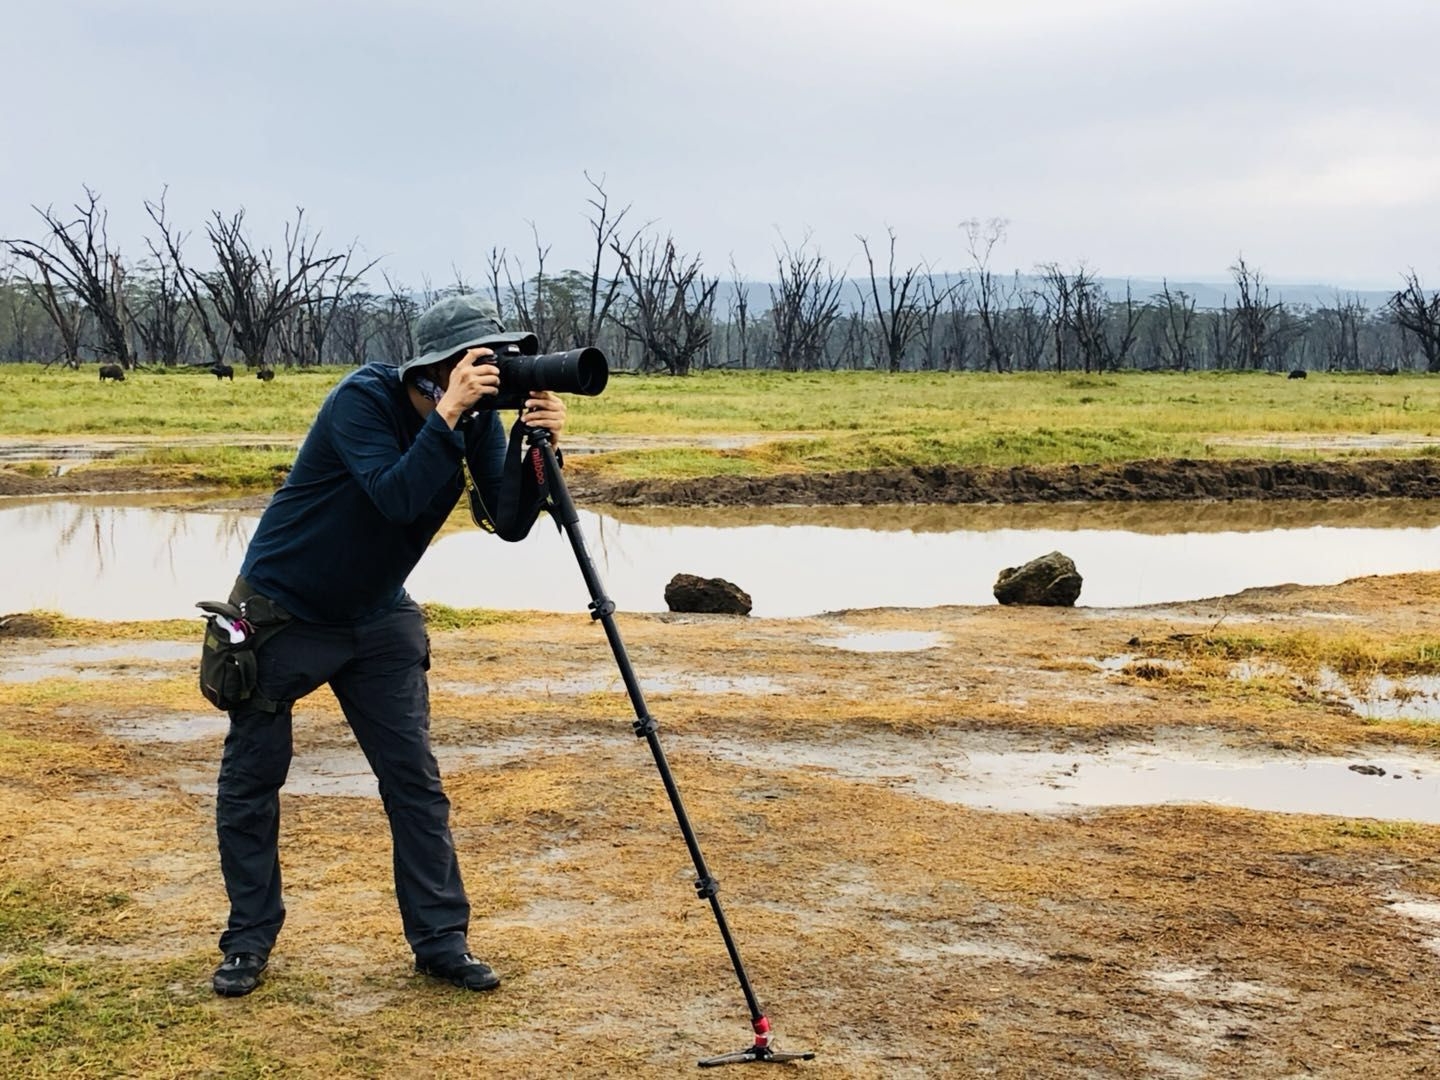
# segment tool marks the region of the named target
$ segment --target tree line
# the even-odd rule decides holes
[[[275,244],[255,240],[241,211],[210,213],[198,241],[168,216],[163,195],[144,204],[151,226],[141,258],[124,258],[108,237],[106,208],[93,190],[64,211],[37,208],[34,237],[0,239],[0,361],[35,361],[74,368],[91,359],[137,368],[241,363],[253,369],[396,361],[411,354],[413,321],[425,307],[451,292],[479,292],[493,298],[508,325],[534,332],[548,351],[598,344],[620,369],[681,375],[704,368],[754,368],[802,371],[847,369],[977,371],[1255,370],[1440,371],[1440,292],[1428,291],[1412,269],[1386,303],[1376,308],[1338,291],[1331,303],[1293,304],[1274,297],[1264,275],[1240,256],[1230,268],[1232,290],[1218,309],[1165,282],[1152,295],[1115,297],[1091,267],[1049,262],[1024,275],[994,269],[1006,222],[996,219],[962,222],[966,265],[953,274],[897,261],[895,231],[876,241],[857,234],[864,266],[854,275],[838,267],[809,240],[779,243],[769,281],[748,281],[731,262],[724,276],[650,226],[630,227],[630,207],[614,207],[601,181],[588,177],[588,265],[555,270],[548,245],[532,225],[533,248],[523,254],[492,247],[477,278],[453,267],[446,284],[406,284],[357,254],[358,246],[324,249],[299,208]]]

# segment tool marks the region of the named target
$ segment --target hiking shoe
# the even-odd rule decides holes
[[[230,997],[244,996],[256,989],[268,964],[267,959],[257,954],[245,952],[227,954],[212,976],[212,985],[215,992],[220,995]]]
[[[473,991],[488,991],[500,986],[500,979],[488,965],[475,959],[471,954],[466,953],[453,956],[428,960],[416,959],[415,971],[434,978],[446,980],[456,986]]]

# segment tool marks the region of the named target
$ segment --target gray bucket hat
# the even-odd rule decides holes
[[[506,332],[494,304],[474,294],[461,294],[442,299],[424,311],[417,320],[414,330],[416,355],[400,364],[397,372],[402,378],[407,371],[442,361],[468,348],[516,344],[522,354],[533,355],[539,350],[535,335],[527,332]]]

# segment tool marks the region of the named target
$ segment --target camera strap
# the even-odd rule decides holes
[[[526,424],[523,419],[517,419],[511,429],[506,451],[497,503],[493,510],[486,505],[467,462],[465,466],[471,517],[479,527],[513,543],[525,538],[542,510],[546,509],[550,498],[550,487],[544,459],[539,447],[525,445]],[[557,450],[557,461],[561,460]]]

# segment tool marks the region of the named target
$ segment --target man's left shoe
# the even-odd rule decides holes
[[[229,997],[235,997],[247,995],[256,989],[267,966],[267,959],[255,953],[238,952],[226,955],[223,962],[214,972],[212,978],[212,987],[217,994]]]
[[[428,960],[416,959],[415,968],[419,973],[447,981],[458,987],[474,991],[486,991],[494,989],[500,985],[500,979],[488,965],[476,959],[469,952],[453,956]]]

